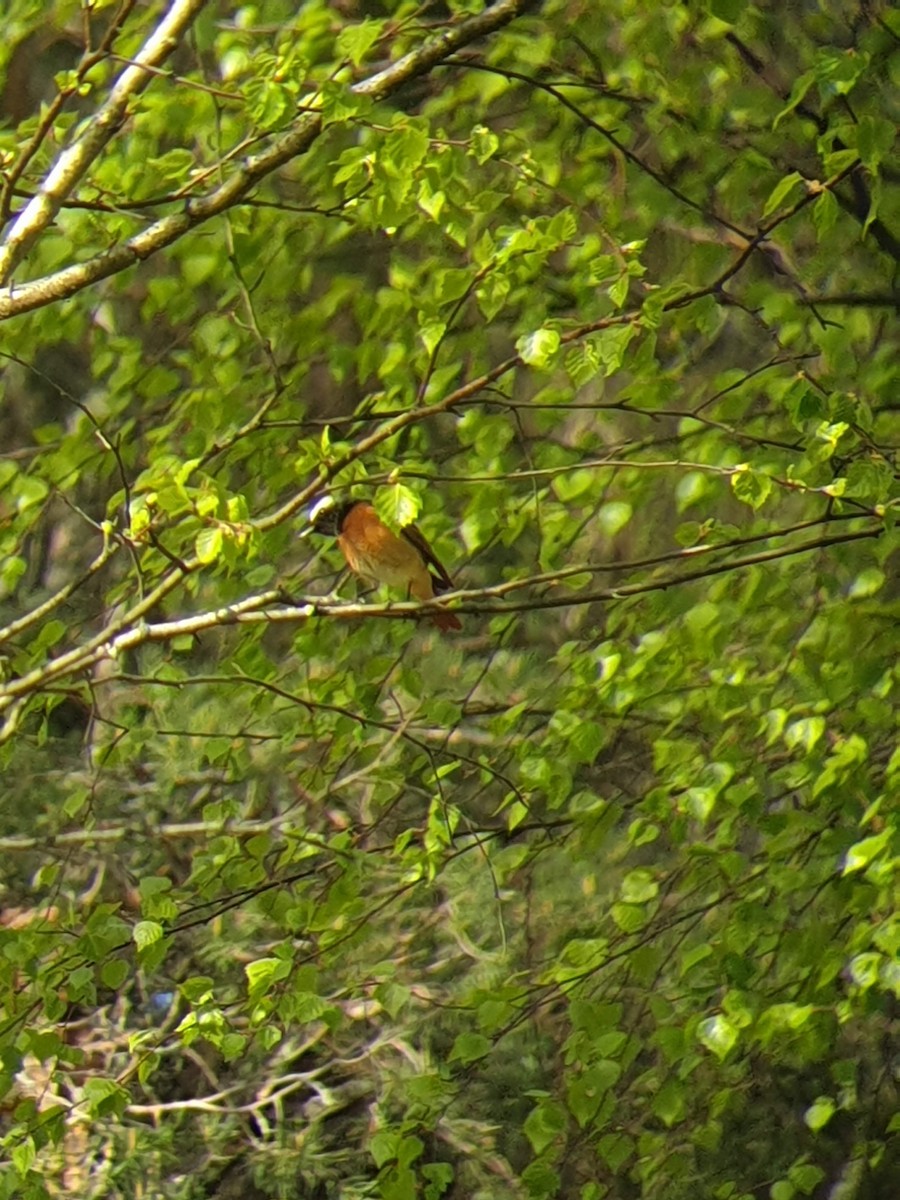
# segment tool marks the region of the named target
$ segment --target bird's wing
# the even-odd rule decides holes
[[[420,554],[435,578],[435,592],[453,590],[455,586],[453,581],[425,538],[415,525],[407,525],[401,531],[402,535]]]

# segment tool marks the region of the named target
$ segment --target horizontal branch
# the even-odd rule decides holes
[[[175,568],[156,588],[130,609],[118,617],[84,645],[71,650],[20,677],[0,686],[0,712],[10,708],[21,698],[60,678],[79,673],[96,662],[115,657],[119,651],[118,641],[127,631],[134,632],[135,623],[140,627],[143,617],[157,606],[181,581],[188,573],[187,568]],[[222,611],[228,616],[222,623],[234,623],[236,615],[244,614],[253,607],[264,607],[278,601],[283,594],[276,589],[243,599]],[[9,717],[0,732],[0,743],[4,742],[12,731]]]
[[[0,852],[18,853],[39,850],[46,852],[54,849],[79,847],[108,846],[134,837],[136,833],[134,826],[121,825],[107,828],[82,828],[62,833],[37,836],[14,836],[0,837]],[[225,834],[239,838],[256,836],[278,830],[287,823],[285,817],[268,821],[253,821],[217,822],[201,821],[164,824],[147,829],[142,827],[140,836],[148,836],[154,840],[204,839]]]
[[[176,841],[186,839],[205,839],[225,835],[242,838],[274,833],[298,841],[323,853],[346,856],[347,852],[330,846],[326,840],[308,832],[308,823],[302,820],[295,824],[297,814],[286,813],[267,820],[234,820],[179,822],[169,822],[153,826],[141,826],[140,834],[155,840]],[[54,849],[71,849],[75,847],[109,846],[135,837],[138,831],[132,823],[106,827],[84,828],[59,833],[36,836],[14,835],[0,838],[0,852],[29,852],[33,850],[48,852]]]
[[[10,710],[0,733],[0,743],[13,735],[24,699],[64,676],[80,674],[100,661],[114,659],[145,644],[161,643],[231,625],[301,624],[318,617],[352,621],[376,618],[409,620],[428,617],[451,606],[455,612],[490,616],[520,612],[580,607],[599,602],[617,601],[730,572],[881,535],[881,525],[849,531],[678,572],[644,582],[566,594],[505,600],[505,596],[531,588],[549,586],[571,575],[573,568],[528,577],[478,589],[457,590],[425,603],[402,602],[380,604],[335,602],[329,598],[303,597],[291,604],[283,604],[283,592],[275,590],[248,597],[236,604],[168,621],[152,623],[141,622],[105,639],[102,634],[83,647],[76,648],[17,679],[10,680],[0,688],[0,710]],[[577,573],[591,573],[610,568],[586,566]],[[698,549],[684,551],[684,558],[696,556]]]
[[[666,590],[671,587],[797,555],[825,549],[841,544],[881,536],[882,526],[820,538],[795,545],[766,551],[710,565],[698,570],[676,573],[647,582],[550,597],[530,598],[503,603],[483,603],[527,588],[550,585],[572,575],[608,570],[609,566],[595,567],[586,566],[577,571],[569,568],[477,589],[459,589],[424,603],[402,602],[379,605],[364,603],[336,604],[310,597],[299,605],[238,615],[233,623],[286,622],[303,621],[317,616],[351,620],[373,617],[404,619],[425,617],[449,607],[455,612],[487,615],[579,607],[599,602],[616,601],[635,596]],[[182,632],[193,632],[176,620],[167,631],[164,623],[135,632],[148,634],[147,641],[168,640]],[[685,558],[699,551],[684,551]]]

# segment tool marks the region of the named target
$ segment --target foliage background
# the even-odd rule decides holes
[[[886,1197],[896,1179],[896,845],[898,205],[895,141],[900,24],[885,4],[634,4],[634,0],[416,4],[386,0],[155,4],[9,0],[1,17],[0,604],[3,806],[0,956],[3,1197],[261,1197]],[[418,522],[457,577],[463,633],[443,638],[399,596],[353,594],[333,545],[299,539],[309,501],[326,489],[373,499],[388,523]]]

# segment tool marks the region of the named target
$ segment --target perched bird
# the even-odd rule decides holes
[[[454,587],[453,581],[420,531],[413,525],[408,525],[397,535],[380,520],[372,504],[352,499],[338,504],[329,496],[315,504],[310,514],[311,532],[335,537],[348,566],[356,575],[376,583],[402,589],[406,596],[424,602]],[[435,612],[429,619],[442,631],[459,630],[463,626],[452,612]]]

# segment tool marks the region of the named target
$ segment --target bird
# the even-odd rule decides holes
[[[351,499],[338,503],[329,495],[313,506],[309,515],[310,527],[308,532],[335,537],[348,567],[357,576],[375,583],[403,589],[407,596],[424,603],[444,592],[455,589],[453,581],[425,538],[415,525],[407,525],[397,534],[382,522],[373,505],[364,501]],[[430,614],[430,621],[442,632],[459,631],[463,627],[455,614],[444,610]]]

